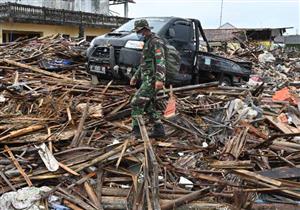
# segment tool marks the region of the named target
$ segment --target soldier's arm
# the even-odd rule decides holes
[[[156,81],[160,81],[164,83],[166,79],[166,64],[165,55],[165,51],[163,47],[163,43],[159,40],[155,40],[154,46],[155,56],[155,64],[156,70],[155,75]]]
[[[139,66],[137,70],[135,72],[133,76],[134,77],[139,80],[140,80],[141,76],[141,66]]]

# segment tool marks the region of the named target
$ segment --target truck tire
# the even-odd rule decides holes
[[[232,86],[232,81],[230,77],[226,76],[225,75],[220,83],[221,86]]]
[[[91,74],[91,81],[92,85],[98,85],[99,83],[99,81],[97,75]]]

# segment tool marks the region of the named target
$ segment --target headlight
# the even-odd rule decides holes
[[[125,46],[125,48],[138,49],[143,49],[144,45],[144,42],[142,41],[128,41]]]

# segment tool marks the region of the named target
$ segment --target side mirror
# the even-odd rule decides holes
[[[174,28],[169,28],[168,33],[168,35],[172,38],[174,38],[176,34],[175,33],[175,32]]]
[[[113,28],[109,31],[112,32],[116,30],[116,28]]]

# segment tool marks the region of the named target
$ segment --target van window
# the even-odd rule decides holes
[[[174,25],[175,35],[175,39],[176,41],[185,42],[190,42],[191,40],[191,26],[189,25],[180,24],[176,24]]]

